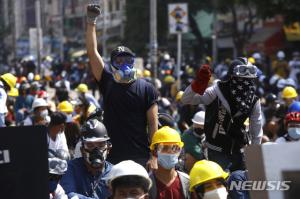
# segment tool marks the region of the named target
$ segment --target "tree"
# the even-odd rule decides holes
[[[299,16],[300,10],[300,1],[296,0],[252,0],[252,3],[256,4],[257,12],[262,18],[272,17],[276,15],[281,15],[284,17],[284,21],[287,25],[296,21],[300,21],[300,14]]]

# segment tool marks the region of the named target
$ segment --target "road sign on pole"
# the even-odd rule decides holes
[[[169,4],[168,6],[169,26],[169,30],[170,34],[177,34],[177,67],[176,71],[177,77],[177,88],[178,92],[181,88],[180,73],[181,64],[182,48],[182,33],[187,33],[188,31],[188,10],[187,3],[180,3],[178,4]]]
[[[178,4],[170,4],[168,5],[169,21],[169,30],[170,34],[183,33],[187,33],[188,31],[188,10],[187,3],[180,3]]]

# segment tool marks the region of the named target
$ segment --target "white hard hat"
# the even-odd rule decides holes
[[[170,60],[170,56],[167,52],[165,55],[164,53],[164,60]]]
[[[47,102],[42,98],[37,98],[33,101],[32,108],[33,109],[34,109],[38,107],[48,107],[49,106]]]
[[[260,60],[261,58],[261,57],[260,53],[255,53],[251,56],[256,60]]]
[[[116,179],[120,177],[127,176],[139,176],[144,178],[149,182],[149,186],[148,188],[150,189],[152,182],[145,168],[139,164],[131,160],[125,160],[113,166],[111,170],[105,178],[106,179],[107,179],[108,184],[111,185],[111,182]]]
[[[277,58],[280,59],[284,59],[285,57],[285,53],[282,51],[278,51],[277,54]]]
[[[34,79],[34,75],[31,71],[27,76],[27,78],[30,82],[31,81]]]
[[[205,112],[204,111],[201,111],[197,112],[194,116],[192,120],[193,123],[201,125],[204,125],[205,117]]]

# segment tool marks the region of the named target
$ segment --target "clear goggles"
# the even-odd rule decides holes
[[[300,128],[300,123],[293,122],[289,122],[291,123],[288,123],[288,128]]]
[[[234,76],[243,77],[253,78],[257,77],[257,67],[253,65],[239,65],[235,66],[233,70],[233,74]]]
[[[119,69],[125,66],[132,68],[133,66],[134,61],[134,57],[129,55],[122,55],[114,57],[113,61],[112,62],[112,66],[114,66],[114,67]]]
[[[89,150],[87,151],[91,151],[97,148],[98,149],[102,151],[105,151],[107,149],[108,143],[107,141],[98,142],[94,142],[84,141],[83,144],[84,149]]]
[[[157,148],[157,152],[162,153],[172,154],[176,154],[180,153],[181,149],[181,147],[177,144],[162,143],[158,145]]]

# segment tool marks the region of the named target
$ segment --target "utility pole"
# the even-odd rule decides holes
[[[61,61],[64,61],[64,1],[62,0],[60,0],[60,9],[59,7],[60,11],[59,9],[60,13],[60,22],[61,26],[60,30],[59,34],[60,32],[60,55]]]
[[[150,48],[151,64],[153,73],[153,77],[154,83],[157,78],[157,61],[158,63],[157,56],[158,51],[157,34],[157,0],[150,0]]]
[[[41,34],[40,29],[41,31],[41,11],[40,2],[41,1],[37,0],[35,2],[35,6],[36,22],[37,42],[36,40],[37,44],[37,49],[36,47],[37,51],[37,74],[40,74],[41,64],[41,45],[40,40]]]
[[[212,44],[212,58],[213,56],[212,66],[210,67],[214,67],[218,60],[217,61],[218,57],[218,53],[217,40],[218,36],[217,35],[217,0],[213,0],[213,8],[214,6],[213,15],[213,27]]]

